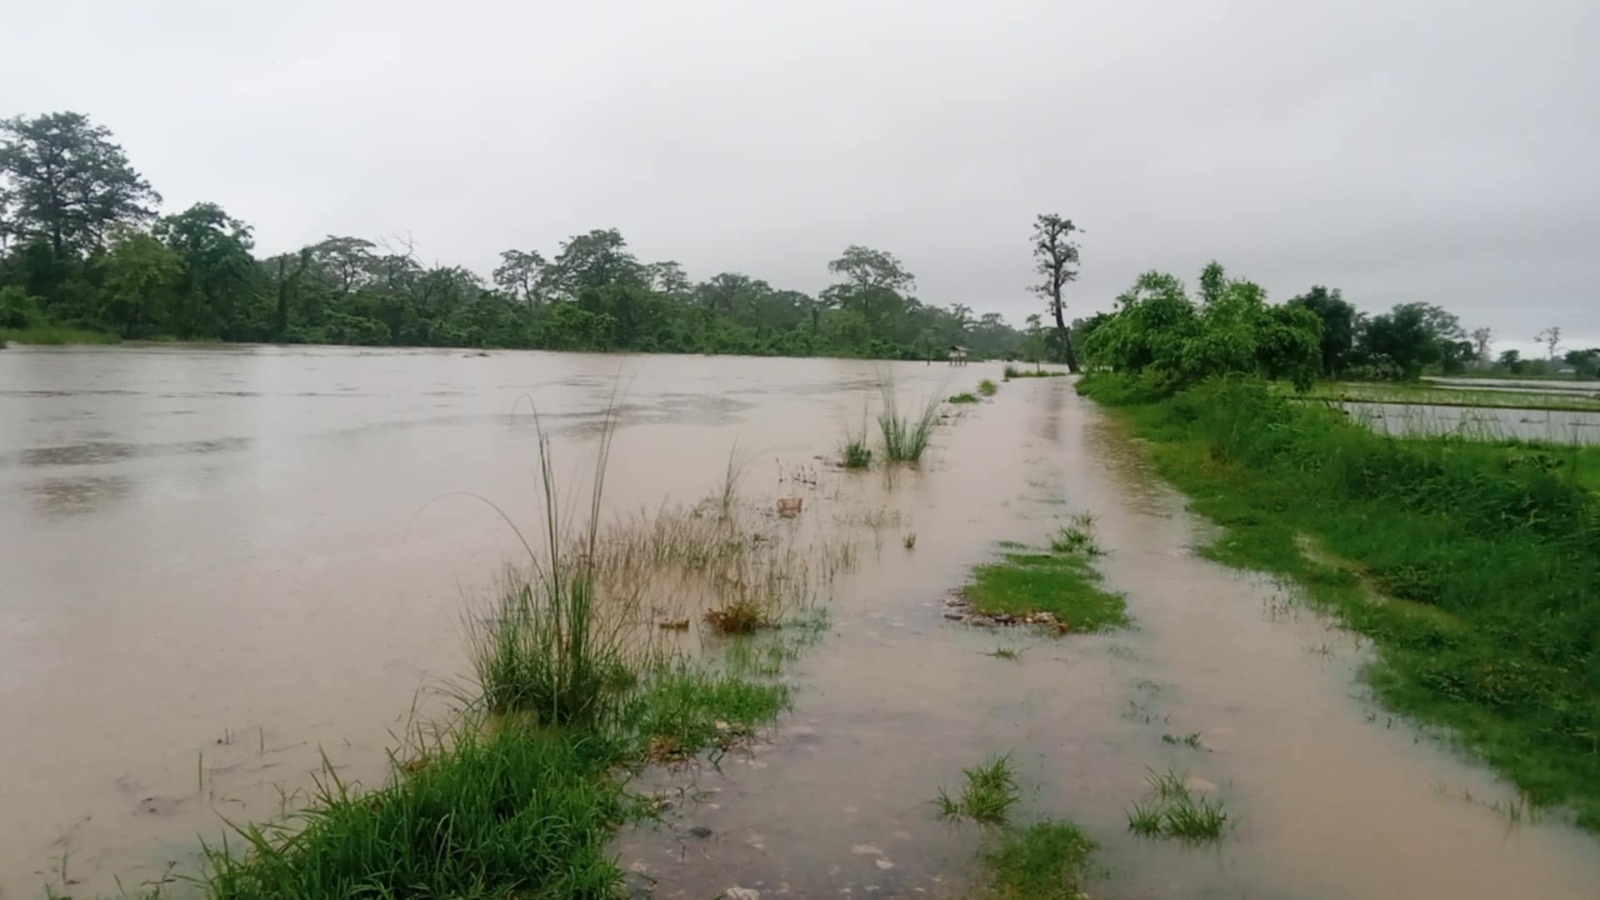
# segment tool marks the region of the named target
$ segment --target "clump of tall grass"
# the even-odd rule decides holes
[[[205,847],[205,895],[245,900],[290,897],[419,896],[511,896],[607,897],[622,877],[608,854],[607,841],[613,824],[627,815],[622,785],[604,774],[611,759],[602,741],[578,732],[552,731],[518,719],[506,719],[493,729],[466,721],[428,746],[419,765],[403,766],[396,760],[393,780],[381,789],[366,792],[341,780],[330,764],[316,781],[309,808],[278,824],[240,826],[233,839]]]
[[[1098,542],[1095,535],[1094,516],[1090,513],[1073,514],[1050,540],[1051,550],[1056,553],[1069,554],[1080,554],[1093,557],[1104,555],[1105,551]]]
[[[968,819],[981,824],[996,825],[1006,823],[1011,810],[1020,799],[1021,792],[1016,780],[1014,767],[1009,753],[991,759],[981,765],[963,770],[965,782],[959,796],[952,796],[943,787],[939,788],[935,801],[940,817],[950,819]]]
[[[1128,829],[1141,837],[1176,838],[1192,842],[1220,840],[1230,826],[1229,816],[1222,801],[1209,799],[1196,793],[1185,782],[1183,776],[1169,770],[1165,773],[1152,772],[1146,777],[1151,789],[1146,799],[1135,803],[1127,810]]]
[[[973,393],[968,392],[950,396],[947,402],[957,405],[971,404],[975,404],[979,402],[979,398]]]
[[[979,382],[978,391],[982,396],[991,397],[997,393],[998,387],[994,381],[989,379],[984,379]]]
[[[530,556],[527,569],[509,573],[502,584],[494,614],[486,619],[468,618],[473,667],[487,711],[497,714],[524,713],[547,725],[590,724],[610,712],[620,692],[631,686],[641,659],[629,618],[615,609],[601,607],[597,594],[601,501],[615,420],[608,415],[599,439],[587,521],[574,533],[565,529],[549,437],[541,428],[538,437],[539,476],[546,541],[541,555],[524,541]]]
[[[914,416],[900,411],[892,380],[886,378],[880,381],[882,407],[877,417],[884,446],[884,458],[891,463],[917,463],[930,445],[932,433],[939,420],[939,404],[936,398],[925,402],[920,412]]]

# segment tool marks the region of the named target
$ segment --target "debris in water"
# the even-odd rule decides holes
[[[793,497],[779,498],[777,501],[777,509],[779,514],[784,517],[794,517],[799,515],[803,507],[803,498],[797,496]]]

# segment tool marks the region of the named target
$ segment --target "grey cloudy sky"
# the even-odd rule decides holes
[[[642,259],[679,259],[696,279],[733,269],[806,291],[828,283],[824,264],[849,242],[892,250],[916,273],[923,301],[1001,311],[1014,322],[1033,310],[1027,239],[1035,213],[1057,211],[1084,226],[1082,278],[1072,291],[1074,313],[1106,308],[1140,271],[1159,267],[1190,277],[1212,256],[1283,299],[1315,283],[1331,284],[1367,310],[1413,300],[1439,303],[1522,344],[1543,326],[1560,325],[1577,343],[1600,344],[1594,271],[1600,231],[1600,3],[1590,0],[1506,2],[1410,0],[1171,0],[907,2],[647,0],[236,3],[213,0],[57,1],[8,8],[0,57],[0,115],[75,109],[110,127],[171,208],[211,199],[254,225],[263,251],[287,250],[330,233],[374,237],[411,232],[424,258],[489,272],[502,248],[553,250],[563,236],[597,227],[619,227]]]

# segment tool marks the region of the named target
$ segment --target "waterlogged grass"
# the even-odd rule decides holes
[[[971,404],[975,404],[980,402],[979,398],[975,395],[971,393],[961,393],[949,397],[947,402],[958,405]]]
[[[113,344],[120,343],[120,338],[114,334],[51,324],[45,324],[23,329],[0,328],[0,348],[9,342],[21,345],[46,345]]]
[[[615,759],[615,749],[599,739],[547,730],[512,719],[489,731],[463,727],[411,767],[396,764],[393,782],[381,789],[364,793],[341,781],[329,766],[320,778],[309,810],[279,824],[243,827],[230,841],[205,848],[208,873],[202,885],[207,896],[248,900],[253,898],[387,896],[546,896],[607,898],[622,876],[604,847],[613,827],[628,815],[620,785],[603,771]]]
[[[1105,555],[1095,536],[1094,525],[1094,517],[1089,512],[1072,515],[1051,539],[1050,544],[1052,552],[1059,554],[1079,554],[1091,557]]]
[[[1101,588],[1101,577],[1081,555],[1012,552],[1004,555],[1000,561],[976,567],[964,592],[974,611],[983,615],[1007,614],[1020,618],[1042,612],[1050,613],[1066,629],[1077,632],[1094,632],[1129,625],[1124,597]]]
[[[898,406],[892,381],[885,379],[880,382],[882,408],[877,418],[883,442],[884,459],[891,463],[918,463],[930,444],[932,433],[939,420],[939,404],[935,398],[926,402],[919,414],[902,413]]]
[[[983,852],[982,860],[986,870],[986,896],[998,900],[1079,900],[1083,897],[1096,844],[1075,825],[1060,820],[1045,820],[1021,829],[1006,829],[994,844]]]
[[[776,679],[783,665],[826,631],[826,610],[804,604],[814,585],[850,563],[825,547],[816,569],[777,533],[755,533],[743,526],[732,474],[720,494],[693,510],[670,510],[601,528],[597,523],[603,477],[596,477],[587,522],[570,532],[563,527],[548,444],[540,437],[546,543],[541,553],[525,541],[531,564],[504,577],[488,614],[467,619],[478,694],[461,696],[465,711],[442,730],[417,729],[403,752],[394,753],[388,782],[369,790],[346,783],[327,765],[305,810],[269,824],[239,826],[223,841],[205,848],[205,868],[195,882],[197,894],[219,898],[455,896],[606,899],[619,896],[622,874],[606,847],[616,827],[654,812],[622,789],[627,773],[647,764],[677,762],[742,746],[789,708],[791,689]],[[753,602],[768,628],[755,635],[725,639],[726,656],[690,659],[655,645],[658,627],[679,630],[676,607],[692,596],[719,610]],[[600,442],[598,471],[604,472],[611,430],[608,423]],[[662,605],[674,608],[666,622],[657,620]]]
[[[1600,411],[1600,393],[1590,394],[1575,391],[1545,392],[1447,388],[1416,383],[1334,383],[1318,383],[1310,392],[1298,396],[1310,399],[1350,402],[1369,402],[1450,407],[1506,408],[1538,410]],[[1288,391],[1287,385],[1280,390]]]
[[[1296,579],[1309,599],[1373,640],[1380,656],[1366,675],[1383,702],[1424,722],[1451,726],[1461,743],[1510,778],[1536,806],[1571,805],[1581,826],[1600,831],[1600,591],[1600,499],[1595,496],[1591,452],[1571,448],[1481,444],[1458,439],[1408,440],[1377,435],[1323,409],[1290,403],[1257,383],[1213,383],[1165,398],[1126,378],[1094,375],[1079,384],[1085,394],[1119,408],[1137,435],[1148,440],[1158,471],[1192,496],[1194,508],[1224,527],[1208,554],[1226,563]]]
[[[1021,795],[1010,754],[992,758],[981,765],[963,770],[964,782],[959,795],[952,796],[943,787],[939,788],[935,803],[942,818],[955,820],[964,819],[987,825],[998,825],[1007,822],[1012,809],[1020,799]]]
[[[984,379],[979,382],[978,391],[983,397],[990,397],[995,396],[998,390],[997,384],[992,379]]]
[[[1146,777],[1150,789],[1145,798],[1134,803],[1126,812],[1129,831],[1142,837],[1153,838],[1173,838],[1191,842],[1219,841],[1231,826],[1228,812],[1220,799],[1212,800],[1189,788],[1183,776],[1170,770],[1165,773],[1151,773]]]

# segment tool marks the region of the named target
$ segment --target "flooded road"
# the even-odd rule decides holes
[[[307,784],[323,749],[349,779],[374,779],[411,710],[439,708],[436,690],[465,671],[459,624],[463,601],[518,552],[516,539],[483,503],[451,492],[475,491],[529,521],[534,507],[532,399],[555,437],[559,471],[579,464],[621,366],[627,389],[606,488],[615,511],[697,499],[717,487],[737,446],[750,495],[803,491],[807,517],[868,526],[860,570],[835,582],[830,636],[792,666],[797,708],[767,744],[694,771],[649,774],[644,786],[693,785],[694,795],[660,825],[619,834],[615,851],[659,897],[710,897],[736,884],[779,896],[965,896],[979,834],[936,821],[930,800],[988,753],[1013,752],[1025,787],[1020,816],[1070,817],[1101,843],[1109,877],[1090,888],[1101,897],[1600,897],[1600,842],[1553,821],[1515,821],[1502,811],[1515,795],[1485,772],[1368,704],[1357,677],[1363,651],[1273,584],[1202,561],[1189,550],[1206,532],[1146,470],[1135,443],[1061,379],[1018,381],[941,427],[924,470],[853,475],[821,465],[876,396],[878,364],[845,361],[262,348],[103,348],[0,352],[0,775],[0,897],[33,897],[64,872],[80,897],[158,876],[228,818],[262,818]],[[1126,593],[1135,629],[1050,642],[1018,631],[987,632],[943,620],[945,596],[1004,539],[1038,543],[1075,512],[1096,515],[1108,587]],[[1211,783],[1242,821],[1221,846],[1191,849],[1129,837],[1123,810],[1143,794],[1146,770],[1172,768]],[[1000,367],[895,365],[892,372],[906,398],[968,390]],[[985,655],[1001,645],[1023,651],[1016,661]],[[1203,750],[1163,742],[1196,733]],[[814,469],[801,488],[778,478]]]

